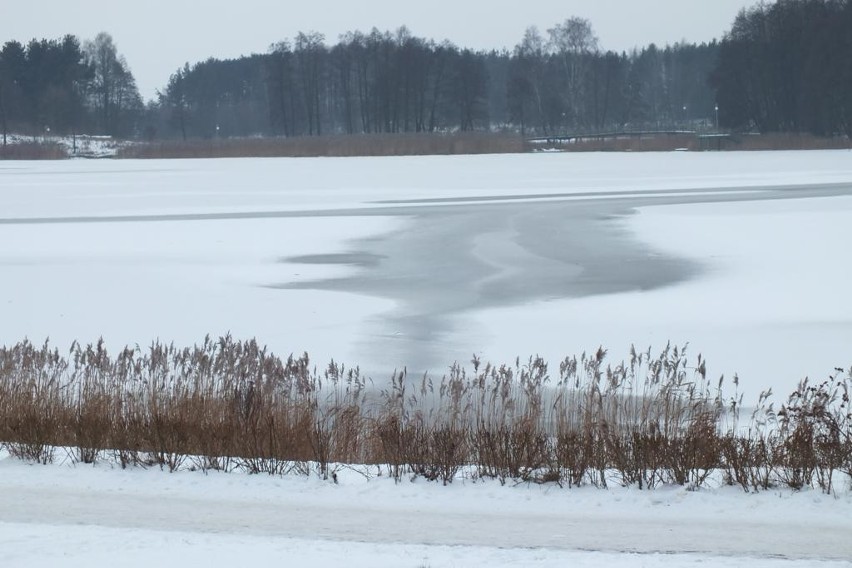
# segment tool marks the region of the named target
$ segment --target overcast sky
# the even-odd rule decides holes
[[[543,31],[574,15],[590,19],[603,48],[621,51],[653,42],[662,45],[683,40],[698,42],[719,38],[728,29],[741,8],[756,4],[758,0],[528,0],[524,1],[466,0],[308,0],[297,2],[290,0],[144,0],[130,3],[122,0],[31,0],[18,2],[0,0],[0,44],[12,39],[26,42],[33,38],[58,38],[69,32],[87,40],[104,30],[112,34],[120,53],[126,57],[144,98],[152,98],[178,67],[212,57],[225,58],[266,51],[271,43],[292,37],[299,31],[320,31],[333,44],[341,33],[352,30],[393,29],[406,24],[415,35],[439,40],[448,39],[462,47],[492,49],[511,48],[520,40],[526,27],[536,25]]]

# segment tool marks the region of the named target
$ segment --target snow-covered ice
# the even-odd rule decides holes
[[[809,376],[822,381],[836,366],[848,368],[852,365],[852,304],[847,300],[852,267],[848,261],[852,220],[852,197],[819,198],[644,207],[622,221],[629,231],[656,251],[691,260],[701,267],[702,276],[662,288],[574,299],[562,299],[519,307],[499,308],[475,314],[473,326],[485,329],[520,330],[524,333],[495,335],[484,356],[515,350],[520,353],[535,352],[555,357],[563,352],[580,349],[593,350],[597,343],[611,349],[619,357],[618,348],[636,342],[640,348],[651,343],[664,345],[666,341],[689,342],[692,354],[703,353],[715,374],[740,374],[747,402],[754,402],[760,390],[773,387],[776,393],[786,397],[799,379]],[[559,334],[525,332],[531,329],[559,329]]]
[[[0,163],[0,261],[4,272],[0,284],[0,341],[51,338],[58,347],[103,336],[112,349],[157,338],[191,344],[207,334],[255,337],[282,355],[307,351],[320,365],[332,357],[363,368],[380,379],[401,366],[440,373],[455,360],[467,361],[473,352],[500,363],[539,353],[552,361],[603,345],[618,359],[634,344],[640,348],[689,343],[692,354],[704,353],[712,375],[739,373],[749,398],[770,385],[782,393],[806,375],[822,378],[836,366],[849,366],[852,320],[844,285],[850,278],[845,227],[852,225],[852,153],[845,151],[802,152],[602,154],[552,154],[391,158],[18,162]],[[605,260],[608,282],[584,281]],[[637,267],[645,273],[640,280],[630,275]]]
[[[56,217],[270,211],[333,210],[352,208],[374,208],[388,201],[461,198],[468,201],[492,197],[554,196],[586,193],[706,190],[841,183],[848,184],[852,179],[852,151],[818,151],[814,152],[531,154],[511,155],[356,158],[72,161],[0,163],[4,218]]]
[[[307,278],[332,277],[343,270],[319,266],[294,266],[281,261],[290,255],[318,253],[345,247],[345,238],[363,237],[396,226],[394,219],[373,218],[369,224],[353,217],[275,220],[236,220],[175,223],[170,222],[0,226],[0,233],[10,240],[0,245],[6,283],[2,285],[2,342],[12,343],[26,336],[40,341],[47,336],[63,349],[76,337],[89,342],[103,335],[109,346],[145,345],[157,338],[190,346],[208,334],[215,336],[229,333],[239,338],[257,337],[281,351],[312,349],[311,355],[348,361],[357,358],[348,341],[357,334],[363,318],[391,307],[385,300],[343,293],[331,294],[308,290],[291,290],[283,303],[279,301],[284,293],[269,286],[282,282],[297,282]]]

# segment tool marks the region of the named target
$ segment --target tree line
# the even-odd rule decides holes
[[[82,42],[71,34],[59,40],[33,40],[25,45],[17,41],[7,41],[0,50],[0,124],[4,145],[9,132],[33,135],[50,133],[71,134],[82,132],[106,134],[119,137],[133,137],[144,119],[145,109],[134,79],[126,60],[119,54],[112,37],[106,33],[101,33],[94,40]]]
[[[662,48],[653,45],[623,53],[603,50],[589,21],[573,17],[544,31],[529,27],[513,50],[476,51],[416,36],[407,29],[345,33],[333,45],[317,32],[298,33],[294,39],[273,44],[267,53],[226,60],[211,59],[177,69],[154,99],[144,106],[129,68],[108,33],[83,43],[71,35],[59,40],[9,41],[0,49],[0,115],[3,131],[37,134],[49,127],[59,133],[82,132],[153,138],[204,138],[259,135],[272,136],[467,131],[507,131],[544,136],[616,130],[673,130],[717,127],[768,132],[808,132],[819,135],[852,134],[852,0],[781,0],[742,11],[722,40],[699,44],[680,43]]]
[[[347,33],[330,47],[319,33],[300,33],[292,40],[276,44],[265,54],[224,61],[212,59],[176,70],[151,109],[157,131],[171,137],[242,136],[260,134],[283,136],[488,130],[507,130],[539,135],[623,128],[680,128],[713,121],[714,93],[707,81],[717,59],[718,44],[679,44],[661,49],[653,45],[627,54],[601,50],[589,22],[575,17],[542,33],[531,27],[514,50],[478,52],[414,36],[405,26],[393,32]]]
[[[826,136],[841,134],[852,136],[852,3],[848,0],[783,0],[773,4],[761,4],[740,13],[720,47],[719,59],[712,80],[725,125],[737,129],[753,128],[763,132],[806,132]]]

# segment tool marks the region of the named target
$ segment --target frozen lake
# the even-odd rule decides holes
[[[411,372],[440,374],[454,361],[468,361],[474,353],[497,363],[540,354],[556,365],[561,358],[604,346],[618,360],[630,349],[689,343],[692,355],[705,354],[711,375],[738,373],[749,397],[769,386],[785,392],[806,374],[821,379],[835,367],[852,365],[852,313],[848,227],[852,226],[852,153],[845,151],[755,153],[551,154],[461,157],[169,161],[76,161],[41,163],[0,163],[0,318],[1,343],[49,338],[60,347],[102,336],[113,349],[160,339],[185,344],[228,332],[239,338],[256,337],[280,355],[308,351],[320,367],[331,358],[359,366],[377,380],[406,365]]]

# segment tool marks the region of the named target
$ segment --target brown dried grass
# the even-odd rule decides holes
[[[60,144],[53,142],[16,142],[18,143],[4,145],[0,144],[0,159],[7,160],[54,160],[65,159],[69,157],[65,148]]]
[[[451,134],[384,134],[324,136],[281,138],[268,137],[244,138],[205,139],[140,143],[126,146],[119,150],[118,157],[148,159],[260,157],[335,157],[488,154],[503,153],[519,153],[527,150],[523,137],[506,134],[471,133]]]
[[[784,484],[797,489],[811,485],[831,493],[838,472],[852,478],[852,415],[849,408],[852,373],[838,372],[819,386],[804,381],[776,413],[768,395],[762,396],[746,427],[740,425],[741,398],[724,396],[723,382],[708,382],[702,357],[689,367],[684,350],[669,347],[656,356],[632,350],[626,362],[607,364],[605,350],[563,360],[555,377],[541,358],[497,367],[472,360],[472,370],[456,364],[438,382],[426,375],[415,381],[404,372],[395,374],[386,388],[377,389],[358,371],[333,362],[319,372],[305,355],[281,360],[253,341],[241,342],[225,337],[185,349],[158,343],[109,355],[102,343],[84,347],[75,343],[65,357],[47,344],[38,347],[26,341],[0,349],[0,438],[15,457],[47,464],[61,447],[76,461],[87,463],[110,458],[122,466],[153,466],[172,471],[185,468],[276,474],[311,473],[333,480],[341,464],[372,464],[396,480],[419,476],[448,485],[463,468],[478,477],[512,481],[605,487],[612,483],[650,489],[664,484],[701,488],[713,471],[722,471],[728,482],[753,492]]]
[[[813,150],[846,149],[852,148],[852,141],[847,137],[840,136],[834,137],[820,137],[809,134],[789,133],[768,133],[756,135],[733,135],[733,143],[728,145],[726,149],[749,151],[796,150]]]

